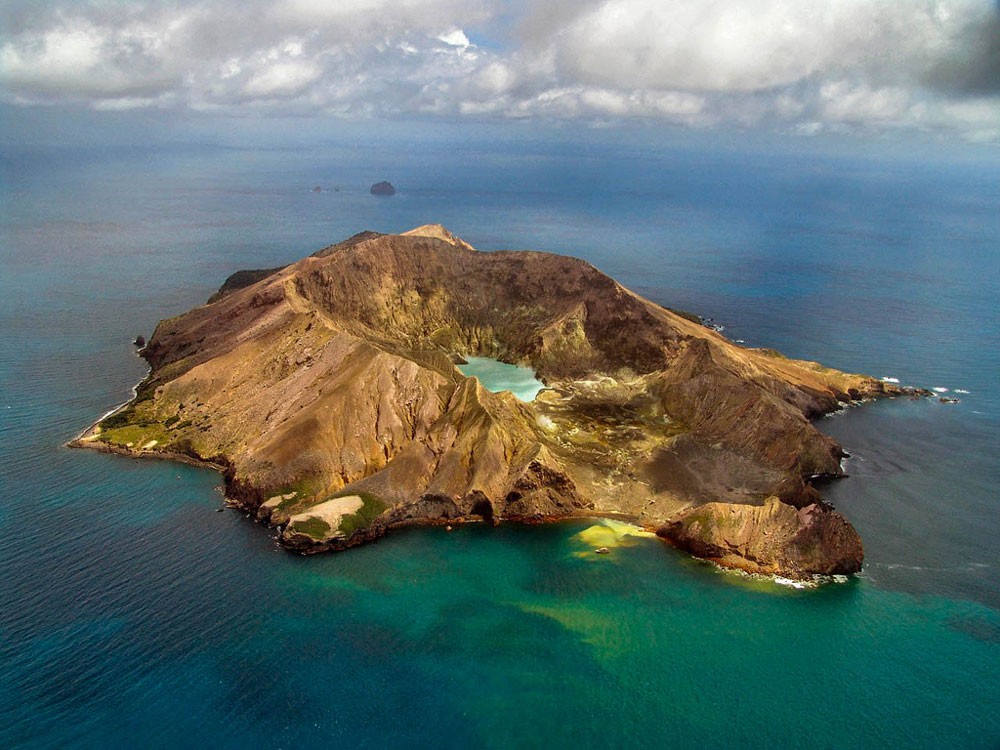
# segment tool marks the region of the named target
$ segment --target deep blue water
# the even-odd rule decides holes
[[[600,144],[592,138],[582,145],[488,142],[387,144],[376,150],[353,143],[309,150],[168,149],[14,150],[0,158],[0,747],[140,747],[456,746],[984,747],[1000,745],[1000,517],[998,513],[1000,212],[1000,179],[981,165]],[[362,229],[397,231],[438,221],[481,249],[529,248],[579,255],[657,302],[714,317],[732,338],[911,384],[969,391],[958,405],[904,401],[865,405],[822,422],[851,452],[850,477],[824,489],[864,537],[868,562],[862,575],[846,584],[802,592],[724,574],[644,538],[596,559],[577,535],[589,525],[410,530],[348,553],[301,559],[280,551],[267,531],[234,512],[217,513],[219,478],[209,470],[67,450],[64,442],[127,395],[144,371],[129,342],[164,318],[202,303],[232,270],[284,264]],[[371,197],[366,188],[380,178],[393,181],[400,193],[388,200]]]

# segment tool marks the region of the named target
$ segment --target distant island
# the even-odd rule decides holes
[[[370,191],[372,195],[383,196],[395,196],[396,190],[392,184],[386,181],[382,181],[372,185]]]
[[[131,402],[95,425],[71,444],[136,456],[156,456],[211,465],[224,472],[227,501],[277,529],[283,546],[306,553],[347,548],[404,525],[553,520],[577,516],[608,516],[633,522],[697,556],[750,572],[802,579],[860,571],[863,545],[851,523],[821,498],[812,481],[841,475],[842,448],[810,421],[851,401],[910,393],[900,386],[732,343],[690,314],[679,314],[634,294],[583,260],[538,252],[479,252],[437,224],[396,235],[363,232],[283,268],[237,272],[206,305],[160,323],[140,353],[152,368]],[[547,386],[532,403],[523,403],[507,392],[493,393],[452,364],[470,355],[530,366]]]

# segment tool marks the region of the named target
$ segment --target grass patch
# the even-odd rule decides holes
[[[310,500],[321,494],[324,488],[324,483],[320,477],[305,477],[294,482],[280,486],[276,489],[268,489],[264,496],[269,497],[291,495],[291,497],[281,500],[274,508],[272,512],[281,515],[294,515],[293,511],[304,505],[315,505]]]
[[[158,423],[142,424],[130,424],[123,427],[109,429],[102,423],[102,430],[98,437],[102,441],[127,446],[130,442],[136,449],[151,441],[156,440],[161,445],[167,438],[167,433],[162,424]]]
[[[118,411],[112,414],[100,422],[101,430],[112,430],[132,424],[135,420],[136,416],[133,404],[129,404]]]
[[[355,495],[362,499],[363,505],[356,512],[343,516],[339,525],[339,529],[347,539],[357,531],[366,528],[372,525],[376,518],[388,508],[387,504],[375,496],[362,492],[354,492],[346,491],[334,497],[341,497]]]
[[[292,524],[292,529],[297,532],[302,533],[318,541],[322,541],[329,536],[331,529],[330,525],[326,521],[314,516],[309,516],[304,520],[296,522]]]
[[[284,501],[277,507],[282,507],[286,505],[293,505],[317,496],[323,491],[325,482],[321,477],[304,477],[296,481],[279,489],[268,493],[271,495],[285,495],[295,493],[294,497]]]

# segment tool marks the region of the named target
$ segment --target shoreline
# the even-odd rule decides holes
[[[100,440],[101,423],[135,402],[141,386],[151,376],[152,368],[147,366],[147,372],[132,388],[132,396],[106,412],[75,437],[65,443],[66,447],[92,450],[134,459],[146,458],[176,462],[195,467],[211,469],[223,475],[222,495],[225,506],[245,512],[256,523],[276,531],[278,544],[288,552],[306,556],[332,551],[343,551],[381,538],[393,530],[420,527],[469,525],[479,523],[536,525],[588,519],[606,519],[619,521],[651,533],[663,544],[712,565],[721,570],[764,579],[794,581],[806,585],[822,583],[814,574],[797,574],[792,571],[771,574],[754,571],[740,564],[694,554],[667,537],[657,533],[662,524],[651,526],[637,523],[638,518],[631,514],[612,511],[573,512],[557,515],[517,516],[488,519],[476,516],[461,516],[453,518],[417,518],[395,521],[377,519],[368,527],[357,530],[348,537],[321,541],[288,543],[283,538],[284,524],[272,524],[269,517],[258,515],[259,507],[229,494],[231,465],[179,452],[159,449],[126,446]],[[888,383],[882,380],[878,390],[868,396],[847,402],[839,402],[830,410],[812,417],[811,422],[844,414],[853,407],[872,401],[905,397],[912,399],[933,398],[936,394],[927,389]],[[811,486],[814,478],[803,478]]]
[[[142,383],[147,380],[152,373],[152,368],[147,361],[146,368],[146,372],[131,388],[131,396],[123,402],[112,408],[106,412],[73,438],[64,444],[69,447],[88,447],[83,445],[71,445],[85,440],[90,433],[98,434],[95,431],[103,421],[122,410],[134,402],[138,395],[138,390]],[[135,353],[138,358],[143,359],[142,353],[145,349],[141,349]]]
[[[144,450],[138,450],[115,444],[100,441],[96,434],[90,437],[86,436],[100,423],[96,423],[78,437],[66,442],[64,445],[69,448],[89,450],[135,459],[150,459],[172,461],[192,466],[211,469],[224,474],[227,470],[227,466],[215,462],[180,453],[168,451],[158,451],[154,449]]]
[[[718,571],[756,580],[764,580],[792,588],[817,588],[828,583],[839,583],[835,576],[781,574],[762,574],[734,564],[728,564],[716,558],[698,556],[657,533],[657,527],[637,523],[636,516],[612,511],[575,512],[562,515],[504,517],[491,521],[478,517],[433,518],[415,519],[376,525],[355,533],[351,537],[297,547],[283,543],[281,537],[282,525],[271,525],[257,516],[256,509],[227,494],[223,485],[223,506],[244,513],[253,523],[273,532],[278,545],[287,553],[305,557],[321,554],[342,552],[361,545],[378,541],[394,531],[407,529],[458,526],[487,525],[495,527],[507,523],[524,526],[550,525],[564,522],[608,519],[625,523],[650,534],[663,546],[710,565]],[[200,468],[212,469],[225,476],[227,466],[175,452],[150,450],[140,451],[98,441],[96,437],[89,440],[75,439],[66,443],[66,447],[90,450],[137,460],[144,459],[172,461]],[[788,585],[781,581],[792,581]]]

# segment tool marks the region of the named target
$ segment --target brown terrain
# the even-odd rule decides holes
[[[636,522],[698,556],[754,572],[799,578],[860,570],[862,542],[847,520],[821,499],[810,480],[841,475],[841,447],[810,422],[848,402],[905,392],[870,377],[847,374],[765,350],[741,348],[698,322],[639,297],[582,260],[537,252],[479,252],[436,224],[395,236],[364,232],[282,269],[235,274],[206,305],[160,323],[142,353],[152,369],[133,401],[73,442],[76,446],[210,463],[224,470],[227,499],[279,530],[283,545],[304,552],[345,548],[407,524],[549,520],[573,516],[612,516]],[[530,405],[505,392],[493,393],[454,367],[461,356],[483,356],[532,367],[547,387]]]

